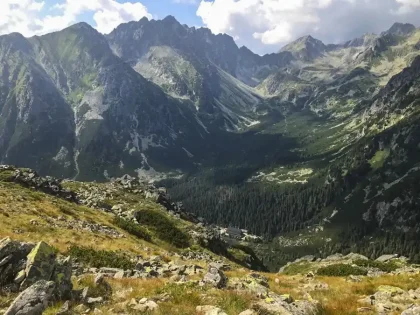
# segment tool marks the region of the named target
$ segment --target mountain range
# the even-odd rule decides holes
[[[315,251],[331,252],[356,250],[363,254],[379,254],[388,249],[414,257],[419,249],[420,223],[417,179],[420,175],[420,87],[420,30],[413,25],[397,23],[381,34],[368,34],[341,44],[325,44],[311,36],[305,36],[285,46],[277,53],[259,56],[245,47],[239,48],[229,35],[213,35],[208,29],[189,27],[170,16],[162,20],[141,20],[120,25],[108,35],[102,35],[86,23],[77,24],[59,32],[28,38],[18,34],[0,36],[0,162],[35,169],[41,173],[87,181],[105,181],[128,173],[167,186],[173,198],[183,202],[187,209],[215,223],[248,229],[273,241],[255,247],[275,268],[284,259]]]

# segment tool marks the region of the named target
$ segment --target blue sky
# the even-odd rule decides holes
[[[196,14],[199,2],[198,0],[190,2],[186,1],[177,3],[176,1],[172,0],[146,0],[138,1],[130,0],[132,1],[116,0],[120,3],[127,2],[140,2],[147,7],[148,11],[153,15],[151,16],[161,19],[168,15],[172,15],[176,17],[181,23],[186,24],[193,26],[202,26],[202,21]],[[42,13],[44,15],[49,14],[51,9],[55,4],[64,2],[65,1],[51,0],[44,0],[45,4]],[[87,22],[92,25],[96,25],[93,19],[93,12],[88,12],[83,14],[78,17],[78,21],[82,21]],[[84,0],[89,1],[91,0]]]
[[[160,19],[172,14],[179,21],[190,26],[206,26],[215,34],[224,33],[231,35],[239,46],[245,45],[256,53],[263,54],[277,51],[286,44],[302,36],[309,34],[327,43],[338,43],[358,37],[366,33],[379,33],[387,29],[395,22],[408,22],[420,27],[420,0],[0,0],[0,35],[18,31],[26,36],[40,35],[62,29],[77,22],[83,21],[90,24],[102,33],[109,33],[121,23],[138,20],[144,17]]]
[[[147,7],[152,15],[156,16],[160,19],[165,17],[168,15],[172,15],[176,17],[182,24],[186,24],[190,26],[201,26],[203,25],[202,21],[196,14],[198,6],[198,0],[195,4],[183,3],[185,4],[176,3],[172,0],[142,0],[143,4]]]

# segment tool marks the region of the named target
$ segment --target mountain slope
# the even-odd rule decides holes
[[[34,59],[35,53],[29,41],[17,33],[0,37],[0,71],[1,75],[0,84],[0,160],[7,162],[30,166],[38,169],[43,172],[50,172],[70,176],[74,170],[74,164],[70,157],[73,151],[75,139],[73,134],[74,124],[72,117],[72,110],[45,71]]]
[[[231,131],[243,129],[258,121],[257,108],[262,99],[251,87],[245,84],[255,85],[272,71],[288,64],[292,58],[291,53],[284,53],[259,57],[245,48],[238,48],[232,38],[226,35],[214,35],[207,29],[202,28],[198,29],[188,27],[179,23],[172,17],[168,17],[161,21],[143,19],[138,22],[132,22],[121,25],[112,32],[107,37],[114,52],[142,75],[158,85],[169,94],[178,98],[190,100],[195,106],[200,117],[216,127]]]

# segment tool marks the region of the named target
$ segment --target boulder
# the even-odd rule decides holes
[[[51,280],[55,266],[55,256],[54,249],[44,242],[39,242],[27,257],[26,268],[26,277],[21,286],[21,288],[26,288],[40,280]]]
[[[343,260],[343,255],[341,254],[333,254],[335,255],[331,255],[321,261],[329,262]]]
[[[3,287],[12,283],[20,283],[26,275],[20,274],[18,280],[22,280],[19,282],[14,281],[18,275],[21,270],[25,268],[26,257],[35,245],[32,244],[22,243],[15,241],[13,241],[9,238],[5,238],[0,241],[0,259],[1,263],[0,270],[0,287]]]
[[[391,254],[389,255],[383,255],[377,258],[376,261],[381,262],[386,262],[390,261],[390,260],[398,257],[400,255],[396,254]]]
[[[231,266],[228,264],[216,262],[212,262],[208,265],[211,267],[217,268],[218,270],[227,271],[231,270]]]
[[[87,297],[86,303],[89,304],[99,304],[104,302],[104,298],[102,297],[98,297],[92,298],[94,297],[89,297],[88,299]]]
[[[209,266],[209,269],[207,273],[204,277],[202,281],[205,284],[209,284],[217,288],[221,288],[225,287],[227,282],[227,278],[223,272],[224,271],[220,270],[213,266]]]
[[[72,293],[73,285],[71,280],[72,274],[72,261],[70,257],[64,258],[59,257],[56,261],[55,268],[51,280],[55,282],[56,286],[54,293],[54,298],[57,300],[67,300],[72,298]]]
[[[249,310],[242,311],[244,312],[239,313],[239,315],[257,315],[257,313],[253,310],[247,309]]]
[[[196,310],[199,314],[204,315],[227,315],[224,311],[219,308],[215,306],[210,305],[207,305],[203,306],[197,306]]]
[[[70,313],[70,302],[68,301],[66,301],[59,310],[56,315],[69,315]]]
[[[14,301],[4,315],[42,315],[43,311],[47,308],[48,304],[52,297],[55,286],[55,282],[49,281],[41,280],[32,285],[20,294]]]
[[[351,253],[347,255],[344,258],[344,259],[349,260],[355,261],[356,260],[369,260],[369,258],[363,255],[355,253]]]

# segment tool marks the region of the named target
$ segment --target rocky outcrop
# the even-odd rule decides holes
[[[406,315],[413,314],[420,314],[415,312],[420,309],[415,305],[420,298],[420,287],[416,290],[412,290],[406,291],[398,287],[391,286],[387,285],[382,285],[377,288],[377,292],[358,301],[361,304],[366,305],[365,308],[369,308],[371,311],[374,310],[379,314],[386,314],[401,313]]]
[[[208,284],[215,287],[220,289],[225,287],[227,283],[227,278],[223,271],[216,265],[212,264],[209,267],[208,271],[202,280],[202,284],[204,285]]]
[[[23,271],[26,265],[26,258],[27,256],[34,246],[33,244],[23,243],[11,240],[10,238],[5,238],[0,241],[0,287],[6,290],[11,291],[17,291],[21,282],[22,282],[26,275],[27,274]]]
[[[21,286],[21,288],[26,288],[40,280],[47,280],[47,281],[51,279],[55,268],[55,254],[53,248],[44,242],[39,242],[36,246],[27,257],[27,259],[25,271],[26,277]]]
[[[11,305],[7,311],[6,311],[5,315],[42,315],[44,310],[47,308],[48,304],[52,298],[55,287],[55,282],[42,280],[37,282],[28,288],[19,295]]]
[[[2,264],[0,276],[0,288],[7,291],[16,292],[24,290],[41,281],[50,281],[54,283],[54,288],[53,297],[59,300],[71,298],[72,290],[72,284],[71,280],[72,272],[72,264],[71,259],[57,256],[54,249],[44,242],[39,242],[35,247],[33,244],[21,243],[7,238],[0,241],[0,260]]]
[[[61,182],[62,181],[50,176],[44,177],[40,176],[36,171],[29,169],[24,169],[16,168],[12,166],[8,165],[0,165],[0,171],[7,171],[11,174],[7,180],[17,183],[25,187],[31,188],[69,201],[76,202],[76,195],[72,192],[63,188],[61,185]]]

